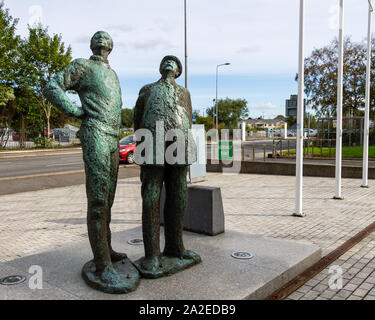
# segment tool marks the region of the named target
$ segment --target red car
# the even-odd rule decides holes
[[[130,135],[120,140],[120,162],[126,162],[130,164],[134,164],[134,154],[136,146],[136,139],[135,135]]]

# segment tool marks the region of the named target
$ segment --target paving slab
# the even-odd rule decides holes
[[[55,250],[48,251],[0,264],[1,276],[5,276],[16,271],[26,276],[31,265],[40,265],[43,270],[44,289],[37,292],[28,288],[27,281],[22,285],[11,287],[0,286],[0,299],[44,299],[46,295],[50,298],[59,299],[107,299],[134,300],[153,299],[160,300],[169,299],[173,300],[177,299],[218,300],[260,299],[264,298],[319,260],[321,256],[321,250],[318,246],[294,241],[274,239],[252,234],[248,234],[229,230],[223,234],[213,237],[184,232],[185,247],[202,255],[202,263],[178,274],[169,277],[153,280],[142,279],[137,291],[123,295],[113,295],[101,293],[90,288],[85,284],[80,275],[82,266],[92,258],[89,244],[87,238]],[[127,240],[141,237],[141,226],[129,230],[113,233],[113,245],[116,250],[125,251],[133,262],[144,255],[143,246],[129,245]],[[240,260],[230,257],[234,251],[248,251],[255,256],[249,260]],[[163,247],[163,228],[161,242]]]
[[[76,300],[80,298],[62,289],[50,284],[46,281],[43,282],[43,289],[30,289],[29,284],[30,276],[29,272],[29,267],[27,268],[23,267],[19,268],[15,268],[9,265],[0,262],[0,279],[8,276],[15,275],[20,275],[26,277],[26,280],[20,284],[16,285],[10,285],[8,286],[0,285],[0,300],[52,300],[56,299],[67,300]]]
[[[356,179],[343,179],[343,194],[346,200],[338,202],[332,199],[335,187],[335,180],[330,178],[304,177],[304,206],[307,216],[303,218],[292,217],[295,207],[295,177],[251,174],[229,175],[208,173],[206,180],[198,185],[221,188],[227,229],[250,234],[257,234],[272,238],[311,243],[322,248],[323,256],[335,249],[372,223],[375,218],[375,189],[370,184],[370,188],[360,188],[360,181]],[[83,240],[88,248],[86,217],[87,206],[86,201],[85,186],[82,185],[0,196],[0,214],[2,218],[0,225],[0,262],[4,263],[28,256],[42,253],[48,251],[52,252]],[[140,177],[119,180],[116,198],[112,211],[112,220],[111,227],[113,232],[121,232],[141,225],[142,206]],[[365,281],[375,285],[375,273],[370,274],[367,279],[359,278],[357,274],[362,273],[368,268],[375,269],[375,232],[347,252],[337,261],[331,264],[343,267],[344,288],[349,282],[354,285],[353,292]],[[323,293],[329,284],[330,275],[328,268],[309,281],[309,285],[315,287],[319,283],[323,291],[318,292],[313,288],[311,292]],[[371,290],[366,297],[375,295],[375,289]],[[315,299],[316,297],[305,295],[302,299]],[[82,264],[87,261],[83,258]]]

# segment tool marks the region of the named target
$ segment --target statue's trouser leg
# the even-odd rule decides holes
[[[184,218],[186,206],[187,186],[186,176],[187,174],[187,166],[166,166],[165,176],[166,200],[164,211],[165,231],[165,244],[164,255],[171,256],[180,256],[185,250],[183,243],[183,232]]]
[[[142,196],[142,226],[145,255],[146,258],[151,258],[160,255],[160,203],[160,196],[163,183],[164,167],[160,166],[141,166]]]
[[[88,205],[87,216],[87,224],[90,243],[93,253],[97,271],[103,271],[106,265],[111,265],[110,253],[107,236],[108,203],[110,184],[111,163],[110,162],[111,155],[110,148],[110,143],[112,139],[91,128],[83,128],[81,133],[82,137],[83,155],[85,165],[86,181],[86,189]]]
[[[107,226],[107,239],[111,254],[113,252],[111,244],[111,232],[110,228],[111,216],[111,209],[113,205],[115,197],[118,176],[119,164],[119,145],[114,152],[111,152],[110,159],[110,183],[108,201],[108,205]]]

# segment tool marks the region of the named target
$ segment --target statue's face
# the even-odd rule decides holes
[[[178,73],[178,66],[176,62],[172,59],[168,59],[166,60],[165,60],[161,68],[162,72],[162,74],[167,73],[165,72],[173,71],[175,75]]]
[[[106,32],[100,31],[96,33],[95,34],[91,40],[91,48],[93,51],[102,50],[106,50],[110,52],[112,51],[113,47],[113,41],[109,34]]]

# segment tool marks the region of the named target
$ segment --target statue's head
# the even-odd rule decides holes
[[[166,72],[170,72],[173,71],[175,75],[175,78],[178,78],[182,73],[182,66],[181,62],[177,57],[172,55],[168,55],[163,58],[161,62],[159,71],[163,76]]]
[[[106,32],[102,31],[97,31],[94,35],[91,40],[91,42],[90,47],[94,54],[99,54],[103,51],[107,51],[109,55],[113,48],[113,41],[110,35]]]

